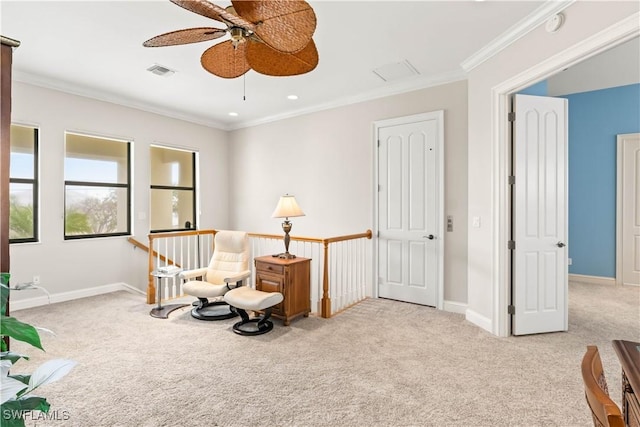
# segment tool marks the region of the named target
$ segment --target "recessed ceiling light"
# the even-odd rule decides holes
[[[298,98],[298,96],[296,95],[289,95],[288,94],[287,99],[292,100],[297,100]]]
[[[229,112],[229,116],[236,117],[238,116],[238,113],[236,112]]]

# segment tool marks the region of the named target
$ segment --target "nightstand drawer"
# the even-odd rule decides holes
[[[278,274],[283,274],[284,272],[284,266],[280,265],[270,264],[266,262],[264,262],[256,261],[256,270],[259,272],[266,272]]]
[[[283,297],[286,297],[284,282],[284,277],[276,275],[271,275],[267,273],[262,272],[258,272],[256,276],[256,289],[260,291],[267,292],[279,292],[283,294]],[[284,306],[283,302],[282,302],[272,307],[273,314],[281,316],[284,315]]]

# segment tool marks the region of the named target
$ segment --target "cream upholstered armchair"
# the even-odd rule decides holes
[[[205,320],[221,320],[233,317],[238,314],[231,311],[228,304],[222,299],[226,292],[242,285],[244,280],[250,276],[249,261],[249,241],[247,232],[237,231],[220,230],[215,234],[214,243],[214,251],[208,267],[184,271],[180,275],[185,281],[183,288],[184,293],[199,298],[191,312],[194,318]]]

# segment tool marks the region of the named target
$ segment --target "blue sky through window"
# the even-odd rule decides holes
[[[10,156],[10,178],[19,178],[34,179],[34,172],[33,168],[34,164],[34,159],[33,154],[22,153],[12,152]]]
[[[72,181],[101,182],[118,183],[118,163],[114,161],[95,160],[83,158],[81,159],[69,157],[65,159],[65,180]]]

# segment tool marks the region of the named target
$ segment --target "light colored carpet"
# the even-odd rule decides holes
[[[16,366],[15,372],[28,372],[44,360],[61,357],[75,359],[79,364],[67,377],[39,391],[51,401],[53,410],[68,411],[68,421],[37,422],[38,426],[474,426],[588,426],[591,422],[583,395],[580,362],[587,345],[594,344],[600,348],[613,399],[620,403],[620,367],[611,345],[612,338],[640,341],[640,289],[577,284],[570,285],[570,332],[517,337],[497,338],[465,321],[463,316],[412,304],[371,298],[330,319],[312,317],[296,320],[287,328],[277,319],[273,332],[257,337],[238,336],[230,329],[236,319],[214,322],[191,319],[187,308],[173,313],[169,320],[152,318],[142,296],[122,292],[15,312],[18,319],[56,331],[56,336],[44,336],[45,354],[14,342],[13,349],[33,355],[32,360]]]

